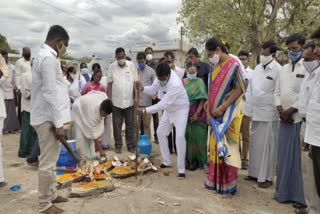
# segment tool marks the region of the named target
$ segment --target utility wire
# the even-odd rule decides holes
[[[82,21],[87,23],[88,24],[97,26],[102,28],[106,30],[110,30],[108,29],[102,25],[96,23],[92,21],[84,19],[84,18],[77,16],[73,14],[72,13],[57,7],[47,2],[42,0],[38,0],[38,1],[51,7],[56,9],[57,10],[67,14]]]

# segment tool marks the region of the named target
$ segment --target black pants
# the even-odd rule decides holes
[[[159,122],[159,114],[157,113],[153,114],[152,115],[153,120],[154,132],[154,140],[157,141],[158,141],[158,138],[156,133],[158,128]],[[157,98],[154,100],[152,100],[152,105],[157,104],[159,101],[159,99]]]
[[[168,146],[171,154],[172,153],[174,152],[177,153],[176,144],[176,132],[175,127],[173,127],[173,131],[169,134],[168,139]]]
[[[315,181],[318,195],[320,198],[320,147],[315,146],[311,146],[311,156],[313,163],[313,168]]]
[[[134,135],[134,107],[132,106],[124,109],[113,106],[113,117],[112,115],[113,123],[113,131],[115,143],[115,147],[118,148],[122,148],[123,143],[122,142],[122,135],[121,135],[123,120],[125,121],[125,125],[126,129],[125,132],[126,138],[126,142],[128,149],[133,149],[135,145],[134,142],[135,142]]]

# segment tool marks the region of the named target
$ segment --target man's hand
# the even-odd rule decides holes
[[[100,152],[100,157],[106,157],[107,156],[105,151],[104,150],[100,150],[99,154]]]
[[[284,110],[283,109],[280,113],[280,119],[284,122],[288,123],[292,123],[294,120],[293,121],[292,116],[295,112],[295,110],[291,108],[288,109]]]
[[[17,96],[20,97],[21,97],[22,93],[21,95],[21,91],[22,90],[18,89],[16,91]]]
[[[64,138],[64,131],[63,127],[59,128],[56,128],[55,131],[55,135],[58,141],[59,140],[63,140]]]
[[[136,89],[140,90],[138,91],[143,91],[144,89],[144,88],[141,82],[140,81],[136,81],[135,84]]]

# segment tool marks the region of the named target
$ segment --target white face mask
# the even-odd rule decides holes
[[[146,56],[146,60],[149,61],[151,61],[153,58],[152,54],[147,54]]]
[[[318,60],[315,60],[311,61],[302,61],[302,63],[307,72],[310,73],[320,66],[320,64]]]
[[[210,58],[209,59],[211,64],[215,65],[216,64],[219,62],[219,54],[214,54],[214,56]]]
[[[117,60],[118,64],[121,66],[123,66],[125,64],[126,60],[124,59],[119,59],[121,60]]]
[[[260,63],[261,61],[262,65],[265,65],[269,63],[269,62],[273,60],[273,59],[272,55],[267,56],[261,55],[260,56]]]
[[[73,80],[75,80],[77,78],[77,74],[73,74],[73,73],[70,75]]]

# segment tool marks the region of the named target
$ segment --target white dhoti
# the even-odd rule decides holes
[[[252,121],[251,128],[251,138],[249,153],[249,176],[257,179],[259,182],[272,181],[275,174],[275,170],[277,157],[278,129],[279,124],[278,121],[268,122],[256,121]]]
[[[5,181],[3,167],[3,137],[2,132],[1,130],[0,137],[0,182],[4,182]],[[4,129],[3,128],[4,118],[2,117],[0,117],[0,130]]]
[[[172,130],[174,124],[176,131],[176,136],[177,158],[177,165],[178,173],[185,173],[185,165],[186,145],[185,132],[188,119],[189,107],[188,108],[177,111],[173,114],[168,114],[165,110],[161,118],[157,131],[158,138],[160,146],[161,153],[164,165],[168,166],[172,165],[171,161],[170,152],[168,146],[168,136]]]
[[[83,158],[87,160],[93,160],[95,157],[95,150],[94,139],[87,138],[78,126],[76,124],[76,139],[79,155]]]
[[[102,146],[105,150],[105,148],[109,148],[110,147],[111,137],[111,123],[112,125],[111,115],[109,115],[105,118],[104,125],[104,131],[102,137]]]

